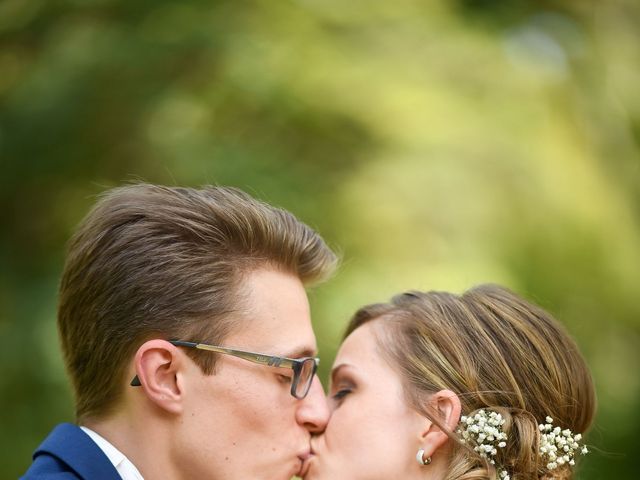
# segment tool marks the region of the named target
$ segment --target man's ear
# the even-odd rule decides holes
[[[180,350],[169,342],[159,339],[154,339],[146,342],[139,347],[134,358],[134,365],[142,390],[148,399],[162,409],[171,413],[181,413],[183,396],[181,377],[181,371],[184,367],[184,356]]]
[[[435,415],[445,429],[449,432],[455,431],[459,421],[461,413],[461,403],[459,397],[453,392],[449,390],[442,390],[430,396],[427,408]],[[421,443],[425,457],[430,457],[434,455],[439,448],[446,444],[450,437],[439,426],[431,421],[429,421],[428,426],[422,433],[421,438]]]

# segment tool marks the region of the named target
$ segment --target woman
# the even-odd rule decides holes
[[[500,286],[482,285],[460,295],[438,292],[400,294],[388,304],[375,304],[360,309],[352,319],[334,365],[329,396],[333,414],[324,433],[312,439],[313,456],[306,467],[305,480],[472,479],[569,479],[578,456],[587,451],[581,438],[592,422],[596,401],[590,373],[573,340],[549,314]]]

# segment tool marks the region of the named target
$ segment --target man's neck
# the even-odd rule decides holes
[[[170,474],[171,470],[168,460],[168,446],[163,441],[165,437],[154,425],[153,421],[144,422],[139,419],[134,419],[124,413],[116,413],[105,418],[95,419],[87,419],[79,424],[92,430],[105,439],[125,456],[135,467],[145,480],[152,480],[164,478],[179,478],[179,473],[175,472],[177,476]]]

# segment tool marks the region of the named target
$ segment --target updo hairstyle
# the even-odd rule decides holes
[[[428,396],[445,388],[459,395],[463,415],[472,415],[483,408],[498,411],[506,421],[502,428],[508,436],[507,445],[499,450],[492,465],[461,441],[457,432],[446,431],[451,441],[451,459],[445,480],[468,480],[495,479],[500,469],[507,471],[512,480],[571,479],[572,468],[566,464],[550,470],[539,452],[541,434],[538,427],[549,416],[554,419],[554,426],[584,434],[593,420],[596,404],[593,382],[588,368],[575,343],[565,330],[551,315],[505,288],[493,285],[480,285],[460,295],[443,292],[410,292],[396,296],[387,304],[376,304],[363,307],[352,318],[345,336],[367,322],[378,319],[383,321],[382,334],[378,336],[379,347],[390,363],[401,375],[407,402],[445,430],[437,412],[426,410]]]

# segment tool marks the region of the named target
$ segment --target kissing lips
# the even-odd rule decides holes
[[[301,466],[297,476],[303,478],[304,478],[308,471],[310,463],[314,456],[313,452],[309,451],[303,455],[299,455],[299,457],[301,461]]]

